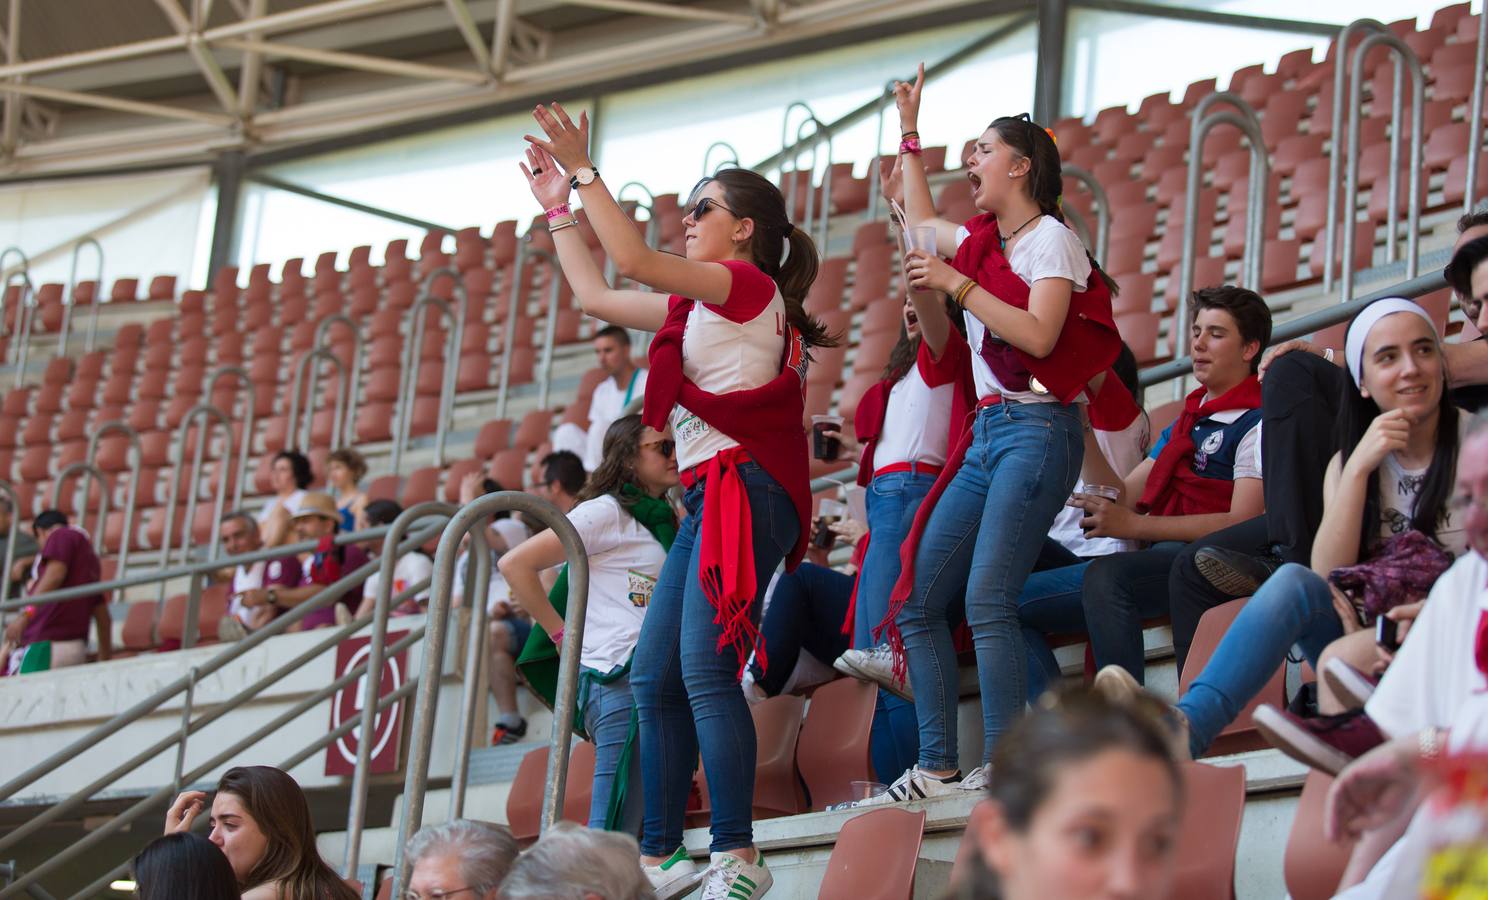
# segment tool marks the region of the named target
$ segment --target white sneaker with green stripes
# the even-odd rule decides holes
[[[762,854],[756,850],[757,860],[753,865],[730,853],[711,853],[711,864],[703,881],[702,900],[755,900],[765,894],[773,885],[773,877],[767,867]]]
[[[688,855],[684,847],[680,846],[669,858],[658,865],[650,865],[642,864],[642,870],[649,880],[658,900],[673,900],[691,893],[699,884],[706,870],[700,870]]]

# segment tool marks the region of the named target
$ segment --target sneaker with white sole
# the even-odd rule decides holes
[[[905,771],[884,793],[857,803],[858,807],[884,805],[893,803],[959,794],[964,789],[960,786],[964,780],[959,771],[943,778],[931,775],[916,765]]]
[[[1349,709],[1362,709],[1371,697],[1378,685],[1379,678],[1365,673],[1339,658],[1330,658],[1323,667],[1322,676],[1335,697]]]
[[[879,645],[867,650],[847,650],[833,663],[833,667],[840,672],[863,681],[875,683],[892,694],[909,703],[914,703],[913,692],[908,682],[894,678],[894,670],[892,652],[888,645]]]
[[[978,792],[986,790],[991,772],[991,765],[987,764],[975,768],[965,775],[957,786],[961,791]]]
[[[242,621],[234,616],[229,615],[222,618],[218,624],[218,640],[224,642],[234,642],[244,639],[248,633]]]
[[[1116,665],[1107,665],[1097,672],[1092,683],[1092,690],[1113,704],[1156,714],[1167,728],[1169,735],[1169,743],[1175,757],[1181,761],[1187,761],[1193,758],[1189,740],[1190,730],[1188,719],[1181,710],[1149,692],[1123,667]]]
[[[773,877],[766,865],[763,855],[756,849],[757,859],[753,865],[728,852],[711,853],[711,863],[704,878],[701,896],[702,900],[754,900],[768,892],[773,885]]]
[[[659,900],[672,900],[686,895],[697,888],[707,870],[701,869],[688,855],[684,847],[680,846],[668,859],[657,865],[642,864],[642,869]]]

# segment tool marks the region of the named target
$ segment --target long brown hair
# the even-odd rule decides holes
[[[890,354],[882,379],[896,384],[915,364],[922,337],[910,338],[904,325],[901,320],[900,335]],[[946,313],[952,327],[965,336],[965,325],[961,309],[948,297],[943,297]]]
[[[638,488],[643,487],[635,482],[634,464],[640,450],[640,442],[645,428],[640,414],[631,414],[616,419],[606,431],[602,445],[602,461],[589,476],[583,487],[576,496],[580,503],[606,495],[612,495],[623,507],[633,504],[637,498],[623,496],[620,489],[627,483],[633,483]]]
[[[694,189],[693,194],[710,180],[721,184],[730,209],[738,217],[752,219],[755,225],[749,247],[752,262],[775,281],[784,299],[787,320],[809,347],[833,347],[839,344],[841,336],[830,334],[824,323],[807,313],[804,304],[808,291],[818,275],[819,260],[818,251],[810,235],[790,223],[783,196],[779,188],[761,175],[747,169],[732,168],[721,170],[711,177],[703,179]],[[782,263],[781,256],[787,244],[789,249]]]
[[[235,795],[268,841],[265,853],[244,878],[241,885],[244,891],[263,884],[277,883],[280,896],[286,900],[359,900],[358,896],[322,859],[318,851],[308,803],[298,784],[285,772],[267,765],[230,768],[219,781],[217,790]]]
[[[1065,222],[1060,204],[1063,190],[1062,164],[1054,138],[1047,131],[1024,114],[1016,117],[1003,117],[995,119],[988,128],[996,132],[1000,140],[1016,153],[1029,160],[1028,182],[1032,198],[1043,214]],[[1093,270],[1102,280],[1113,297],[1119,294],[1119,286],[1100,266],[1087,249],[1087,257]]]

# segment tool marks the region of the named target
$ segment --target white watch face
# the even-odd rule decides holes
[[[597,172],[592,168],[588,167],[583,167],[575,171],[575,176],[579,183],[586,185],[591,183],[595,180]]]

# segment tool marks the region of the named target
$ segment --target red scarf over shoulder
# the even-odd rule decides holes
[[[1234,481],[1203,477],[1194,472],[1191,464],[1195,451],[1191,430],[1199,421],[1216,413],[1237,409],[1255,409],[1261,406],[1261,388],[1257,377],[1252,375],[1224,394],[1206,403],[1203,399],[1208,390],[1201,386],[1186,396],[1183,410],[1171,427],[1169,438],[1150,471],[1143,494],[1136,507],[1139,513],[1161,516],[1205,514],[1229,509],[1233,494]]]
[[[674,407],[679,404],[741,445],[717,454],[704,465],[705,495],[700,536],[700,581],[715,610],[715,623],[722,625],[718,651],[731,644],[739,655],[740,672],[752,651],[763,668],[766,656],[750,612],[758,589],[754,568],[751,510],[737,466],[752,459],[784,487],[796,508],[801,525],[796,544],[786,558],[786,569],[793,572],[801,560],[808,544],[811,502],[807,440],[803,424],[806,357],[805,344],[791,326],[785,327],[785,346],[779,375],[761,387],[719,395],[702,390],[683,375],[683,340],[688,317],[696,301],[673,295],[663,328],[655,336],[649,348],[650,366],[642,415],[644,424],[662,431]]]
[[[1104,373],[1102,386],[1090,400],[1087,413],[1097,429],[1117,431],[1129,425],[1141,411],[1123,384],[1110,367],[1120,353],[1121,340],[1112,315],[1110,291],[1093,268],[1085,290],[1072,292],[1068,312],[1053,350],[1042,359],[1011,347],[1019,360],[1061,403],[1069,403],[1088,389],[1089,382]],[[892,650],[896,677],[905,673],[902,637],[895,620],[909,599],[914,583],[915,558],[930,515],[959,468],[972,441],[973,409],[958,422],[960,433],[945,467],[916,513],[910,532],[900,550],[901,572],[892,593],[887,614],[874,631],[875,640],[887,640]],[[1015,308],[1027,310],[1032,287],[1013,271],[1002,249],[995,216],[984,214],[965,222],[970,235],[959,246],[951,266],[1000,300]]]

